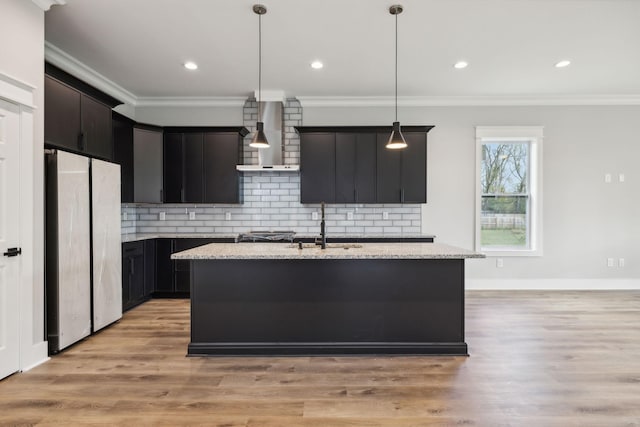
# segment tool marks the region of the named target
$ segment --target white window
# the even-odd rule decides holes
[[[543,131],[542,127],[481,126],[476,128],[477,183],[476,188],[476,250],[498,256],[533,256],[542,255],[542,171],[541,164]]]

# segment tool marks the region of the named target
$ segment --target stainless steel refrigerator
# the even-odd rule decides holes
[[[122,317],[121,282],[120,173],[119,165],[56,150],[48,150],[46,158],[46,255],[47,335],[50,353],[56,353]]]

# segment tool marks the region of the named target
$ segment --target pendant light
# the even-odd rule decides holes
[[[257,14],[259,18],[259,71],[258,106],[258,118],[255,135],[253,137],[250,146],[256,148],[265,148],[270,147],[264,131],[264,124],[261,120],[260,116],[261,90],[261,66],[262,54],[261,31],[261,19],[262,15],[266,14],[267,10],[265,6],[260,4],[253,5],[253,12]]]
[[[400,125],[398,118],[398,102],[397,98],[398,88],[397,78],[398,72],[398,16],[403,10],[403,5],[394,5],[389,8],[389,13],[395,16],[395,120],[393,123],[393,127],[392,132],[386,145],[386,149],[403,149],[407,147],[407,144],[401,132]]]

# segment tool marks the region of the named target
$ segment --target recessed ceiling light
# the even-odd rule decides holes
[[[323,63],[320,61],[316,60],[311,63],[311,67],[314,69],[322,69],[323,67]]]
[[[454,68],[458,69],[462,69],[467,67],[468,65],[468,63],[464,61],[459,61],[454,64]]]
[[[198,69],[198,65],[194,62],[190,61],[184,63],[184,67],[189,70],[194,70]]]
[[[563,68],[569,66],[571,63],[571,61],[567,60],[562,60],[555,64],[555,67],[558,68]]]

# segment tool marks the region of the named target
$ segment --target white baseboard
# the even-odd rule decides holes
[[[467,279],[465,284],[466,290],[640,290],[640,279]]]

